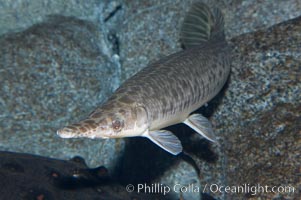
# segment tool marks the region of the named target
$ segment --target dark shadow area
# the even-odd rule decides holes
[[[178,161],[183,160],[193,166],[199,174],[199,169],[195,161],[191,156],[193,155],[206,162],[214,163],[217,159],[217,155],[212,151],[210,142],[200,136],[196,141],[192,136],[197,133],[189,127],[183,124],[177,124],[164,129],[172,132],[181,140],[184,150],[181,154],[175,156],[165,151],[146,138],[139,137],[133,138],[128,138],[125,151],[117,166],[112,174],[112,176],[123,184],[137,184],[150,182],[160,177],[167,170]]]
[[[122,184],[132,184],[147,183],[159,177],[171,166],[180,158],[178,156],[174,156],[165,151],[146,138],[138,137],[136,138],[129,138],[127,141],[125,152],[117,165],[116,169],[113,173],[113,177],[117,178]]]
[[[203,193],[201,194],[202,200],[216,200],[216,199],[212,197],[212,196],[206,193]]]
[[[195,140],[197,139],[191,140],[193,139],[189,138],[188,141],[182,142],[186,154],[190,156],[195,156],[199,158],[199,159],[209,163],[215,163],[218,159],[218,155],[212,150],[211,146],[212,143],[209,141],[205,139],[201,139]]]
[[[88,168],[79,168],[74,170],[72,176],[68,175],[70,176],[63,175],[56,171],[50,171],[50,176],[52,177],[53,185],[61,189],[65,189],[69,190],[85,188],[93,187],[102,185],[106,185],[112,183],[108,174],[108,172],[106,168],[102,166],[99,167],[90,169]]]

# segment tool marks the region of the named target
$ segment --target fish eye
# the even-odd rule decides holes
[[[112,123],[112,127],[115,132],[117,132],[121,131],[121,130],[123,126],[123,124],[121,120],[117,119],[115,120],[113,120]]]

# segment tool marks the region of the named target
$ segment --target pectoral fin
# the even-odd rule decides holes
[[[182,152],[182,148],[183,149],[180,141],[172,132],[165,130],[158,130],[156,131],[148,131],[143,134],[143,136],[148,138],[153,142],[165,150],[174,155],[176,155]]]
[[[209,120],[200,114],[192,114],[183,122],[201,135],[207,139],[213,142],[217,142],[217,140],[214,134],[212,126]]]

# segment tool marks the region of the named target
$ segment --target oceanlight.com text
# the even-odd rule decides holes
[[[294,187],[289,185],[283,186],[272,186],[264,185],[256,184],[258,185],[245,184],[234,186],[228,186],[216,184],[205,184],[203,188],[197,185],[193,184],[188,185],[176,184],[172,186],[168,186],[160,183],[156,183],[150,184],[145,183],[143,184],[138,184],[134,186],[133,184],[128,184],[125,189],[129,192],[137,191],[135,192],[139,193],[160,194],[166,195],[171,192],[182,193],[209,193],[207,192],[214,193],[220,193],[243,194],[248,194],[255,195],[261,193],[268,193],[283,194],[294,193],[297,189]]]
[[[209,191],[213,193],[222,193],[241,194],[241,193],[255,195],[261,193],[277,193],[281,194],[288,193],[293,193],[295,192],[295,188],[292,186],[274,186],[262,185],[258,184],[256,185],[244,184],[237,186],[226,186],[215,184],[205,184],[204,189],[204,191]]]

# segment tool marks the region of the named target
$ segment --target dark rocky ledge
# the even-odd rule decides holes
[[[7,152],[0,152],[0,199],[3,200],[81,200],[132,200],[153,200],[170,199],[166,196],[153,194],[148,194],[133,192],[127,192],[125,187],[119,184],[111,179],[106,168],[104,167],[100,167],[89,169],[82,158],[76,157],[68,161],[64,160],[60,160],[27,154]]]

